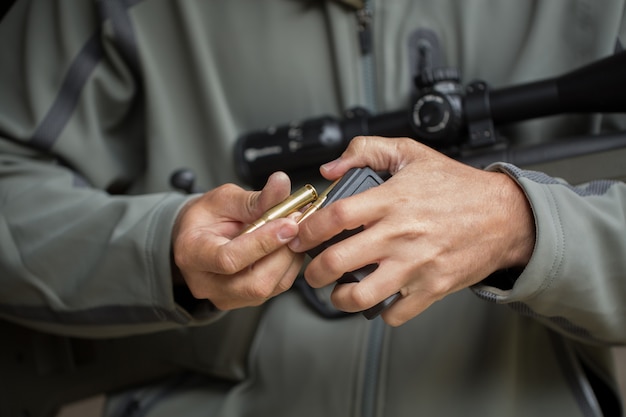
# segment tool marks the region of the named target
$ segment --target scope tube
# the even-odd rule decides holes
[[[626,51],[605,58],[561,76],[549,79],[491,91],[489,95],[491,117],[495,124],[503,124],[564,113],[590,113],[613,112],[626,112]]]

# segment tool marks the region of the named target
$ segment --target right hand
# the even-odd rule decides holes
[[[276,219],[250,233],[240,234],[246,225],[258,219],[264,212],[284,199],[289,195],[291,185],[288,176],[283,173],[275,173],[269,179],[262,191],[247,191],[233,184],[220,186],[192,200],[180,211],[172,231],[172,247],[175,264],[192,294],[199,299],[209,299],[219,310],[229,310],[242,307],[258,305],[290,288],[302,267],[303,255],[295,253],[286,246],[298,233],[298,225],[293,218]]]
[[[463,164],[409,138],[358,137],[353,139],[341,157],[323,166],[320,171],[329,181],[339,178],[351,168],[368,166],[377,171],[386,171],[393,175],[383,184],[361,193],[335,202],[320,210],[300,224],[299,236],[288,245],[295,251],[305,252],[343,231],[363,226],[364,230],[326,249],[309,263],[304,273],[307,283],[316,288],[332,284],[345,273],[370,264],[378,264],[378,268],[359,283],[348,283],[335,286],[331,299],[338,309],[349,312],[362,311],[372,307],[393,294],[400,293],[402,297],[382,313],[382,318],[391,326],[399,326],[422,312],[435,302],[452,293],[476,284],[497,270],[526,266],[532,255],[535,244],[535,223],[530,205],[522,189],[507,174],[482,170]]]

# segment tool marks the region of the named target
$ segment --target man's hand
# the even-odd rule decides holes
[[[413,140],[370,137],[354,138],[341,158],[322,166],[321,172],[330,181],[344,175],[350,168],[368,166],[377,171],[386,171],[394,175],[383,184],[351,197],[337,201],[314,214],[301,224],[298,238],[288,245],[295,251],[306,251],[346,229],[364,226],[365,230],[325,250],[308,265],[304,276],[313,287],[320,287],[333,283],[344,273],[372,263],[379,263],[377,270],[359,283],[337,285],[332,296],[333,303],[341,310],[352,312],[366,310],[398,291],[403,296],[383,314],[384,320],[391,325],[397,326],[416,316],[433,303],[449,294],[477,283],[498,269],[526,265],[534,248],[535,230],[531,209],[522,191],[513,180],[504,174],[476,169],[453,160]]]
[[[302,265],[303,255],[294,253],[285,245],[298,234],[298,224],[291,218],[277,219],[250,233],[239,235],[245,226],[258,218],[268,209],[286,198],[290,191],[290,180],[284,173],[276,173],[270,177],[263,191],[254,192],[246,191],[232,184],[222,186],[206,193],[191,201],[181,210],[172,231],[172,245],[175,263],[193,295],[200,299],[209,299],[218,309],[225,310],[261,304],[268,299],[290,288]]]

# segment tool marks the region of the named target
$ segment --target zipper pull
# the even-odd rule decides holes
[[[364,7],[356,11],[356,15],[358,24],[358,34],[361,54],[366,55],[370,54],[372,50],[372,32],[371,28],[372,18],[372,12],[368,7]]]

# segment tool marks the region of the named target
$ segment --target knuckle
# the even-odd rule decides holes
[[[227,197],[231,194],[234,186],[233,184],[224,184],[215,188],[208,192],[203,195],[203,199],[209,202],[213,200],[223,201]]]
[[[444,277],[439,277],[439,278],[431,280],[427,288],[427,291],[432,300],[436,301],[440,300],[453,291],[453,287],[452,280]]]
[[[407,320],[398,316],[399,315],[390,315],[392,316],[384,317],[384,321],[391,327],[398,327],[405,323]]]
[[[261,214],[256,213],[260,210],[260,192],[256,191],[247,194],[246,200],[246,204],[244,206],[249,216],[256,217]]]
[[[261,238],[256,241],[257,250],[261,257],[269,254],[273,252],[277,249],[275,243],[272,239],[268,238]]]
[[[185,277],[185,282],[189,291],[194,298],[199,300],[203,299],[207,299],[211,296],[209,288],[206,284],[207,282],[207,277],[203,274],[196,273],[192,273]]]
[[[309,239],[313,236],[315,236],[315,230],[311,227],[311,222],[307,221],[305,221],[298,224],[298,235],[301,239],[305,241]]]
[[[271,295],[277,294],[281,294],[287,291],[291,288],[291,286],[290,282],[285,280],[281,280],[276,287],[276,288],[273,294]]]
[[[372,139],[371,137],[365,136],[356,136],[350,143],[350,144],[355,152],[356,153],[361,153],[367,148],[368,144]]]
[[[232,183],[227,183],[222,185],[221,185],[215,189],[216,191],[216,195],[220,195],[224,194],[226,195],[230,195],[235,191],[240,189],[240,187]]]
[[[227,183],[219,186],[216,188],[206,193],[207,202],[209,205],[218,204],[227,208],[232,208],[232,205],[236,202],[240,203],[239,198],[235,199],[234,196],[239,196],[242,191],[240,187],[236,185],[231,183]]]
[[[195,281],[188,281],[187,284],[189,290],[192,296],[196,299],[202,299],[207,298],[204,289],[197,285],[196,285]]]
[[[332,211],[331,212],[332,215],[331,218],[334,224],[334,225],[341,226],[348,224],[351,218],[351,211],[349,202],[345,200],[339,200],[332,203],[329,207]]]
[[[402,326],[410,320],[419,315],[424,310],[418,310],[410,309],[412,310],[407,310],[388,315],[386,317],[383,313],[383,319],[389,326],[394,328]]]
[[[193,236],[189,234],[183,234],[178,237],[174,243],[173,248],[173,259],[176,266],[181,270],[185,270],[193,267],[193,249],[195,240]]]
[[[360,285],[356,285],[351,295],[351,302],[356,308],[360,310],[364,310],[372,306],[376,303],[376,298],[374,293],[366,286]]]
[[[339,276],[343,271],[344,273],[342,266],[345,261],[345,257],[340,248],[334,247],[339,245],[334,245],[334,246],[326,250],[318,256],[320,269],[326,273],[335,276]]]
[[[215,272],[220,274],[231,275],[240,271],[241,267],[239,264],[237,256],[231,251],[221,247],[217,252],[215,259]]]
[[[247,287],[245,297],[250,300],[255,300],[264,301],[271,297],[273,294],[275,286],[268,280],[257,280],[254,284]]]
[[[409,149],[413,147],[417,143],[415,140],[407,138],[398,138],[395,143],[399,149]]]
[[[190,264],[189,256],[187,252],[183,249],[179,250],[175,250],[173,254],[173,260],[175,265],[182,271],[187,269]]]

